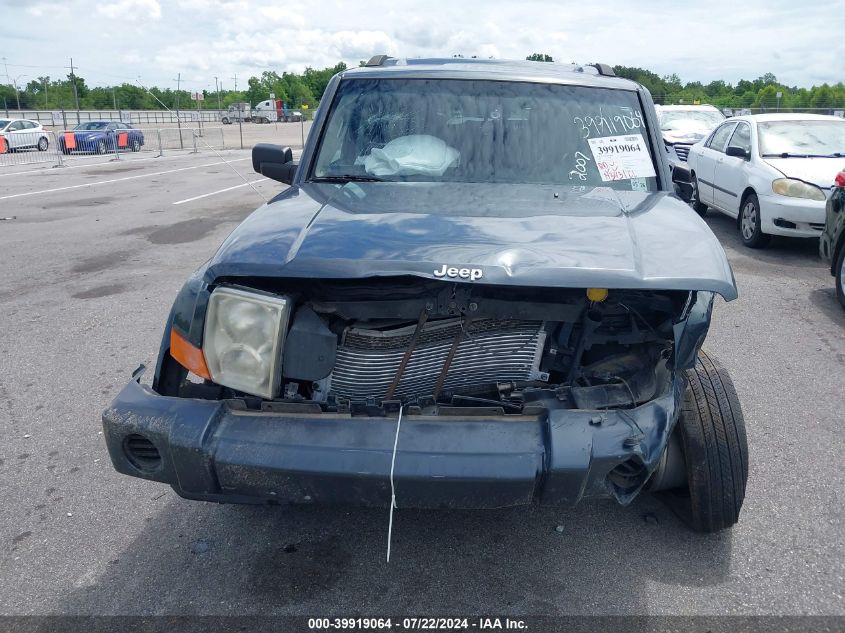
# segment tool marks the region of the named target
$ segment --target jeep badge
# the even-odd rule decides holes
[[[483,274],[482,270],[478,268],[460,268],[448,267],[444,264],[439,270],[434,270],[433,274],[437,277],[445,277],[454,278],[469,279],[472,281],[482,278]]]

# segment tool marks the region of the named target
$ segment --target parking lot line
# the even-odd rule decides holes
[[[65,164],[61,166],[61,170],[68,169],[89,168],[101,166],[117,165],[118,164],[123,165],[127,160],[133,163],[149,161],[154,160],[162,162],[165,160],[173,158],[182,158],[186,154],[174,154],[162,156],[153,156],[138,158],[134,157],[121,159],[119,163],[112,158],[108,161],[92,162],[71,165]],[[60,167],[58,165],[49,165],[41,163],[42,167],[24,171],[5,173],[0,173],[0,178],[47,172],[52,169]],[[102,158],[102,156],[97,156],[92,158]],[[57,174],[62,172],[53,172]],[[88,158],[83,156],[83,159]]]
[[[61,187],[38,191],[21,193],[4,196],[0,196],[0,200],[10,199],[57,192],[106,184],[163,175],[206,167],[248,160],[252,160],[249,156],[244,158],[234,159],[226,161],[221,161],[194,166],[161,171],[100,181],[91,183],[85,183]]]
[[[246,182],[219,190],[203,194],[186,199],[171,203],[174,205],[179,205],[223,193],[243,187],[248,186],[267,180],[266,178],[262,178]]]

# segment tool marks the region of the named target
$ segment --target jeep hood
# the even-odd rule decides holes
[[[480,269],[484,275],[479,280],[454,279],[458,282],[541,287],[591,287],[713,291],[732,301],[737,295],[733,274],[721,245],[702,219],[678,199],[666,193],[616,191],[606,188],[460,183],[366,183],[310,184],[292,187],[256,211],[227,238],[204,272],[207,283],[223,277],[357,278],[410,275],[434,279],[443,266]]]

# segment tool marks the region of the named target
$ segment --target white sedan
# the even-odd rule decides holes
[[[14,150],[32,148],[36,148],[41,151],[46,151],[49,146],[49,138],[48,134],[38,122],[24,119],[0,119],[0,133],[5,139],[9,149]]]
[[[825,218],[825,204],[835,177],[845,166],[845,120],[838,117],[806,114],[763,114],[737,117],[724,122],[706,138],[691,148],[688,161],[692,186],[691,204],[702,216],[710,207],[737,219],[737,225],[744,245],[754,248],[764,247],[772,235],[818,238],[824,228]]]

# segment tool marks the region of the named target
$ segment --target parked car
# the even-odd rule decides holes
[[[826,204],[826,218],[825,227],[821,235],[819,248],[821,257],[831,265],[831,274],[836,278],[836,292],[839,301],[845,309],[845,168],[835,178],[834,185]]]
[[[22,119],[0,119],[0,133],[4,138],[7,149],[13,151],[23,149],[37,149],[40,151],[46,151],[49,146],[49,135],[37,121]]]
[[[690,148],[709,134],[714,128],[726,118],[720,110],[711,105],[657,105],[656,109],[661,131],[668,155],[670,168],[679,193],[684,200],[689,201],[692,192],[687,161]]]
[[[64,154],[69,154],[75,152],[104,154],[108,152],[113,152],[117,149],[128,149],[134,152],[139,151],[144,144],[144,136],[143,132],[126,123],[114,121],[88,121],[78,125],[71,131],[60,134],[58,139],[59,147]]]
[[[180,290],[167,321],[151,386],[140,384],[141,368],[103,413],[104,435],[114,467],[124,474],[170,484],[184,498],[236,503],[287,504],[345,503],[407,507],[495,508],[533,503],[573,504],[585,499],[610,498],[627,505],[642,491],[663,491],[693,528],[712,532],[736,523],[744,498],[748,464],[745,428],[735,389],[725,369],[702,348],[716,293],[731,301],[738,293],[724,250],[706,224],[673,195],[667,158],[650,94],[641,85],[613,76],[612,68],[462,59],[401,61],[380,56],[331,78],[299,162],[288,148],[260,143],[252,151],[254,171],[289,186],[245,220]]]
[[[762,114],[732,118],[723,123],[704,141],[692,146],[688,162],[693,192],[691,202],[699,213],[704,214],[710,207],[735,218],[743,243],[752,248],[765,247],[772,235],[818,238],[824,226],[826,201],[834,178],[842,167],[845,150],[845,120],[831,116],[804,114]]]

